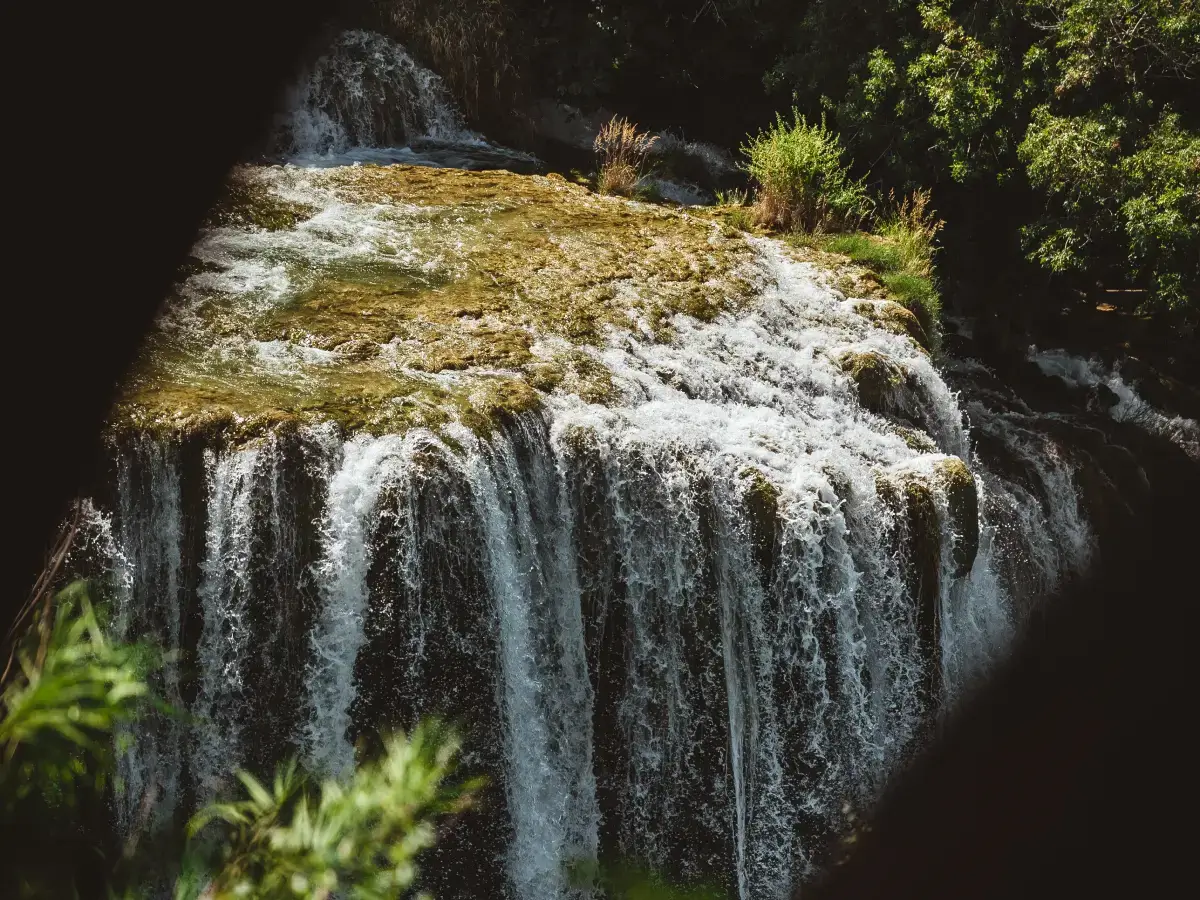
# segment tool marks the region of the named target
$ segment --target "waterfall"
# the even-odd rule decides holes
[[[195,696],[182,698],[199,723],[186,761],[155,735],[138,737],[125,802],[135,804],[144,784],[185,771],[198,802],[222,793],[233,765],[262,769],[295,748],[319,771],[343,774],[354,764],[355,744],[381,726],[407,727],[429,712],[468,720],[467,764],[494,777],[502,806],[476,840],[503,852],[501,873],[481,864],[471,890],[504,889],[521,900],[569,896],[568,864],[614,853],[645,860],[678,878],[723,881],[743,898],[782,897],[822,859],[823,846],[841,827],[844,804],[866,805],[936,710],[993,657],[1012,627],[1007,597],[995,572],[986,476],[969,480],[970,522],[940,473],[969,450],[955,395],[909,339],[875,329],[806,267],[761,244],[761,298],[750,311],[704,323],[679,316],[667,344],[628,331],[592,353],[611,371],[624,402],[608,408],[562,394],[480,436],[462,426],[345,436],[324,425],[196,451],[199,510],[184,511],[178,449],[146,439],[118,452],[118,543],[124,556],[126,621],[137,611],[168,644],[196,654]],[[864,409],[838,359],[848,352],[883,352],[904,368],[941,452],[915,451],[885,420]],[[888,498],[914,484],[928,486],[929,513],[915,519]],[[200,529],[195,576],[185,577],[185,517]],[[196,608],[192,643],[179,625],[182,609]]]
[[[359,438],[344,445],[342,463],[330,482],[323,535],[325,554],[320,564],[322,612],[312,638],[312,665],[309,690],[310,718],[308,728],[309,758],[317,770],[340,774],[353,767],[353,750],[347,739],[350,707],[354,696],[353,672],[359,650],[365,638],[364,624],[367,602],[368,541],[375,521],[376,505],[385,484],[400,477],[405,457],[405,440],[391,436],[380,439]]]
[[[286,135],[284,142],[290,154],[303,158],[341,154],[353,148],[406,146],[416,140],[478,141],[478,136],[468,131],[440,77],[418,64],[402,46],[379,34],[358,30],[343,32],[291,92],[289,109],[280,126]]]
[[[497,616],[509,810],[514,823],[508,870],[517,895],[538,900],[564,896],[565,863],[596,858],[598,817],[591,749],[592,690],[588,677],[580,594],[563,486],[543,429],[530,424],[517,429],[512,438],[500,437],[470,461],[467,473],[480,517],[487,554],[487,569]]]
[[[135,640],[145,633],[161,634],[166,660],[153,685],[169,705],[181,706],[179,653],[182,643],[184,573],[181,553],[183,528],[179,472],[172,446],[138,439],[121,458],[116,477],[116,520],[105,543],[116,577],[114,632],[122,639]],[[145,816],[152,825],[170,821],[180,801],[180,776],[183,770],[184,734],[178,718],[157,716],[141,721],[119,739],[117,775],[126,787],[118,796],[116,814],[119,828],[128,832]]]
[[[305,209],[290,227],[212,227],[192,250],[199,267],[168,305],[155,349],[168,357],[174,397],[197,396],[232,415],[164,437],[137,431],[111,443],[115,475],[93,514],[113,584],[120,635],[152,638],[174,654],[156,687],[189,718],[138,724],[122,760],[114,814],[124,834],[158,826],[232,790],[235,767],[264,775],[290,754],[325,776],[344,777],[384,732],[439,714],[464,728],[463,768],[490,780],[484,804],[441,841],[424,875],[438,895],[550,900],[587,895],[568,875],[572,862],[618,857],[640,859],[672,878],[712,883],[745,900],[785,897],[828,858],[829,846],[966,687],[998,658],[1030,598],[1086,567],[1092,546],[1079,461],[1030,410],[992,387],[977,364],[939,365],[908,335],[880,327],[881,304],[844,296],[825,273],[772,240],[749,239],[734,256],[747,296],[699,319],[647,301],[661,286],[718,291],[699,258],[727,251],[711,222],[697,226],[694,255],[667,276],[613,274],[613,294],[629,293],[628,319],[613,318],[576,343],[537,324],[509,275],[500,298],[501,281],[478,261],[531,248],[565,272],[580,223],[602,214],[651,215],[546,178],[535,182],[554,216],[528,218],[533,202],[499,203],[506,177],[453,175],[454,190],[436,207],[351,190],[360,173],[387,187],[384,169],[323,171],[292,165],[243,172],[242,187],[264,202]],[[292,132],[314,154],[450,131],[443,88],[388,40],[352,31],[315,65],[296,102]],[[524,402],[481,415],[479,396],[518,388],[567,358],[573,374]],[[854,374],[859,361],[885,365],[887,390],[878,397]],[[517,348],[482,365],[466,351],[492,338]],[[575,388],[583,371],[604,373],[603,403]],[[646,258],[671,249],[667,230],[647,237]],[[422,366],[433,342],[455,365]],[[345,332],[321,334],[327,313]]]
[[[218,455],[210,451],[205,461],[208,475],[208,522],[205,557],[201,565],[201,579],[197,592],[203,616],[203,628],[196,654],[200,669],[199,694],[194,707],[199,719],[190,770],[200,796],[210,800],[226,789],[231,766],[245,765],[244,749],[239,738],[250,700],[250,691],[245,676],[246,659],[250,651],[251,611],[250,560],[254,521],[250,498],[260,449],[254,447]]]
[[[1197,420],[1163,412],[1142,398],[1134,387],[1123,376],[1119,366],[1107,367],[1097,358],[1086,359],[1072,355],[1062,350],[1040,350],[1031,346],[1028,356],[1044,373],[1058,377],[1071,386],[1092,389],[1102,386],[1111,393],[1110,401],[1104,405],[1109,416],[1116,421],[1132,423],[1162,436],[1176,444],[1194,460],[1200,461],[1200,424]]]

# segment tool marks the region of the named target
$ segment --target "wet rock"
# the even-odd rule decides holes
[[[1088,411],[1105,413],[1120,402],[1118,395],[1104,383],[1094,385],[1089,394],[1087,405]]]
[[[905,335],[911,338],[917,346],[928,352],[932,351],[933,345],[928,333],[914,313],[900,304],[890,300],[876,301],[857,301],[853,307],[855,311],[880,327],[897,334]]]
[[[741,474],[748,480],[744,496],[756,561],[764,584],[770,584],[773,575],[781,529],[779,514],[779,492],[777,487],[771,483],[763,473],[750,467]]]
[[[934,479],[939,488],[945,492],[948,510],[956,535],[954,551],[955,577],[962,577],[970,572],[979,549],[979,501],[975,479],[966,464],[956,457],[949,457],[934,464]]]
[[[903,574],[907,589],[914,602],[919,640],[927,661],[927,690],[930,696],[939,697],[941,688],[940,594],[941,584],[941,545],[942,535],[936,502],[931,485],[915,471],[881,476],[877,481],[877,490],[880,497],[892,512],[897,522],[893,532],[897,552],[903,563]]]
[[[898,364],[875,351],[845,353],[838,361],[843,371],[848,374],[856,386],[859,400],[863,407],[875,413],[882,415],[897,407],[897,394],[905,388],[908,373]]]

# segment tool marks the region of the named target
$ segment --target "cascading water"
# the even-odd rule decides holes
[[[639,858],[675,877],[717,882],[745,900],[785,897],[822,859],[849,805],[865,806],[942,708],[1005,647],[1021,584],[1047,585],[1085,565],[1091,544],[1070,461],[1044,452],[1015,409],[969,405],[970,435],[956,394],[914,338],[878,327],[869,302],[843,297],[818,270],[771,241],[722,237],[719,228],[538,179],[538,196],[565,206],[560,219],[521,196],[508,202],[494,173],[427,181],[457,200],[438,206],[366,191],[387,173],[290,167],[259,170],[252,185],[273,204],[304,211],[287,226],[211,228],[192,251],[198,268],[179,285],[150,349],[160,381],[136,389],[203,400],[196,420],[170,409],[167,438],[140,432],[112,443],[116,474],[110,512],[93,515],[114,579],[121,634],[152,636],[182,659],[164,672],[161,690],[198,724],[140,723],[122,764],[126,787],[115,805],[120,829],[140,830],[145,792],[157,785],[160,822],[227,791],[235,765],[262,772],[292,752],[323,773],[343,775],[375,732],[437,713],[466,722],[465,768],[491,777],[490,802],[438,851],[454,862],[427,868],[439,896],[505,895],[520,900],[574,897],[568,864],[613,855]],[[307,122],[336,122],[343,145],[389,140],[372,111],[399,90],[443,96],[383,39],[351,33],[314,71],[304,100]],[[535,276],[582,270],[586,289],[603,278],[604,239],[579,239],[580,230],[607,214],[631,231],[669,223],[697,234],[695,256],[671,264],[669,231],[652,232],[615,270],[608,290],[567,308],[558,332],[537,317]],[[734,263],[750,298],[709,313],[695,300],[722,293],[721,240],[738,242]],[[971,455],[972,440],[1006,443],[1030,463],[1020,474],[984,470]],[[873,404],[851,374],[856,360],[885,362],[889,394]],[[437,118],[410,105],[397,111],[407,135]],[[533,258],[536,274],[500,282],[513,255]],[[682,311],[650,305],[684,284]],[[628,304],[597,326],[602,302]],[[336,408],[337,422],[295,412]],[[652,257],[673,277],[636,268]],[[500,413],[477,414],[501,392]]]
[[[182,644],[183,564],[182,560],[183,528],[179,476],[169,449],[149,442],[139,442],[122,460],[117,475],[118,519],[120,526],[110,546],[118,573],[115,609],[117,634],[128,639],[147,632],[161,635],[167,653],[177,653]],[[121,794],[116,814],[121,828],[132,829],[139,818],[151,811],[139,807],[149,801],[155,822],[169,821],[179,802],[179,778],[183,767],[183,734],[178,720],[157,720],[139,734],[138,739],[119,759],[119,775],[130,787]],[[169,656],[156,686],[169,704],[181,704],[179,663]],[[126,556],[118,547],[128,548]]]
[[[302,157],[343,153],[358,147],[402,147],[417,139],[478,140],[478,136],[468,131],[439,76],[415,62],[402,46],[378,34],[362,31],[345,31],[312,66],[308,76],[293,88],[290,108],[285,120],[291,152]]]
[[[506,168],[530,172],[539,165],[533,156],[491,144],[469,129],[440,76],[416,62],[403,46],[379,34],[353,29],[342,33],[289,92],[286,112],[277,119],[275,144],[291,161],[306,165],[342,165],[355,162],[397,162],[470,168]]]
[[[317,510],[309,571],[314,584],[299,714],[282,744],[300,746],[317,769],[342,773],[353,761],[352,739],[377,720],[408,722],[422,710],[474,716],[502,739],[502,754],[475,749],[481,766],[498,768],[506,799],[509,836],[505,876],[516,898],[565,896],[564,863],[605,850],[642,858],[685,877],[730,877],[743,898],[781,896],[813,863],[844,801],[866,801],[937,704],[937,683],[952,689],[1001,645],[1010,623],[986,553],[965,565],[954,557],[970,523],[958,521],[936,473],[952,457],[915,451],[862,408],[836,359],[847,351],[885,352],[910,368],[943,448],[963,452],[967,442],[953,398],[926,357],[906,338],[877,331],[807,270],[763,244],[767,286],[751,313],[706,324],[680,318],[677,339],[664,345],[628,333],[598,353],[626,398],[615,408],[558,395],[484,439],[463,428],[344,439],[322,426],[204,455],[203,550],[194,598],[202,623],[196,646],[198,688],[190,708],[202,723],[191,744],[188,771],[198,800],[218,792],[233,763],[249,764],[245,732],[257,715],[252,661],[282,630],[271,592],[281,572],[300,577],[295,560],[269,557],[265,547],[286,544],[284,504]],[[137,592],[141,605],[178,619],[180,482],[167,451],[148,444],[131,456],[152,470],[140,495],[123,488],[118,539],[129,571],[168,586],[155,597]],[[880,494],[879,479],[934,484],[935,603],[942,625],[937,647],[924,638],[898,532],[911,528]],[[492,681],[491,689],[449,692],[423,658],[448,653]],[[431,694],[396,716],[372,679],[383,665],[395,668],[409,698]],[[432,489],[457,499],[453,529],[421,499]],[[482,628],[451,627],[455,603],[481,603]],[[309,473],[289,488],[280,478],[289,455]],[[142,768],[165,771],[177,763],[166,756],[143,759]],[[450,589],[440,557],[459,557]]]
[[[1110,392],[1110,402],[1105,405],[1108,415],[1116,421],[1132,423],[1164,437],[1176,444],[1195,460],[1200,461],[1200,423],[1195,419],[1165,413],[1146,402],[1124,378],[1118,366],[1107,367],[1098,359],[1085,359],[1060,350],[1039,351],[1033,346],[1028,357],[1047,375],[1056,376],[1071,386],[1093,389],[1101,385]]]

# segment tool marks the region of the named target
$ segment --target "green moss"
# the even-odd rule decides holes
[[[254,176],[254,170],[247,168],[238,168],[230,177],[205,221],[206,227],[247,227],[273,231],[290,229],[314,215],[317,210],[304,204],[288,201],[275,194],[266,183]]]
[[[818,245],[829,252],[838,253],[849,257],[855,262],[868,267],[880,273],[899,271],[903,265],[903,258],[899,247],[880,238],[862,233],[830,235],[818,241]]]
[[[884,295],[900,304],[916,317],[925,336],[921,342],[928,350],[934,347],[940,333],[941,301],[939,292],[931,274],[931,258],[917,256],[897,239],[861,232],[846,234],[789,236],[789,241],[795,245],[845,257],[873,274]]]
[[[274,260],[295,287],[290,295],[254,303],[196,285],[167,305],[186,310],[182,323],[155,332],[120,396],[114,426],[178,430],[217,429],[234,436],[249,436],[290,421],[333,421],[347,430],[385,431],[463,421],[481,431],[508,414],[536,406],[540,392],[568,391],[590,402],[609,403],[617,398],[611,374],[583,345],[602,345],[607,331],[645,321],[662,339],[672,337],[672,318],[680,312],[707,319],[748,302],[753,292],[748,276],[755,254],[742,236],[725,234],[713,222],[680,212],[597,196],[562,179],[398,166],[362,166],[325,170],[239,169],[210,223],[246,229],[291,228],[312,211],[275,193],[288,185],[343,202],[371,204],[377,216],[399,222],[412,251],[389,253],[386,242],[370,259],[308,258],[288,250]],[[531,351],[535,340],[560,337],[567,346],[548,359]],[[214,268],[202,263],[182,278]]]
[[[979,505],[976,482],[967,465],[958,457],[950,457],[936,463],[934,468],[935,478],[940,489],[945,492],[949,514],[957,537],[954,550],[955,576],[962,577],[970,572],[979,549]]]
[[[916,316],[926,334],[937,334],[941,313],[941,304],[940,295],[930,277],[897,272],[882,274],[883,282],[890,295]]]
[[[929,689],[936,697],[940,689],[940,605],[943,526],[939,505],[943,494],[955,536],[953,552],[954,570],[951,577],[962,577],[969,573],[979,547],[978,500],[974,478],[965,463],[955,456],[936,461],[928,474],[918,471],[891,472],[876,478],[877,495],[893,515],[895,526],[892,531],[895,550],[903,562],[903,574],[908,591],[914,602],[920,639],[928,657]]]
[[[931,352],[933,348],[928,332],[924,327],[918,317],[905,307],[891,301],[861,301],[854,305],[855,311],[876,325],[893,333],[909,336],[918,347]]]
[[[892,423],[893,428],[910,449],[920,453],[936,453],[938,448],[935,441],[927,434],[914,428]]]
[[[746,468],[741,474],[745,484],[744,500],[756,562],[764,581],[769,582],[775,566],[781,526],[779,511],[779,490],[762,472],[754,468]]]
[[[884,414],[893,407],[895,394],[904,387],[907,379],[906,373],[901,366],[879,353],[873,351],[845,353],[839,361],[842,370],[847,373],[856,386],[859,400],[863,407],[878,414]]]
[[[650,203],[659,203],[663,202],[663,196],[657,184],[653,182],[640,185],[634,190],[633,197],[640,201]]]
[[[927,686],[931,696],[937,697],[940,693],[940,625],[941,531],[937,505],[930,483],[916,473],[906,472],[877,478],[877,493],[892,512],[897,524],[893,532],[899,557],[903,562],[903,575],[908,592],[913,601],[919,639],[926,658]]]

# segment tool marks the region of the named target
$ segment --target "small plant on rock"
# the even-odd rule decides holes
[[[658,138],[646,132],[639,131],[637,125],[618,115],[601,128],[594,141],[594,149],[598,157],[598,169],[597,186],[600,192],[628,196],[634,192],[643,174],[647,158]]]
[[[870,203],[863,181],[851,179],[848,167],[842,161],[844,151],[838,136],[826,127],[824,120],[818,125],[810,123],[794,109],[791,124],[778,114],[774,125],[755,136],[741,148],[746,160],[743,167],[758,184],[754,213],[760,224],[777,229],[810,232],[855,230],[870,212]]]

